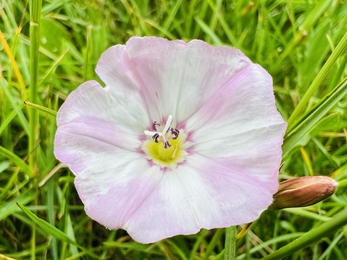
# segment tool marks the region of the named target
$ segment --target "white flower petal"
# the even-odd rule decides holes
[[[131,134],[135,134],[142,135],[144,128],[149,122],[148,116],[144,107],[140,100],[132,99],[124,93],[118,92],[108,87],[103,88],[95,81],[87,81],[70,94],[59,110],[57,117],[57,125],[60,126],[76,120],[81,120],[84,118],[96,118],[115,125],[120,129]]]
[[[224,164],[229,165],[229,167],[246,166],[253,163],[254,169],[261,168],[275,165],[279,165],[281,158],[281,145],[283,141],[283,135],[286,128],[286,124],[278,112],[275,106],[275,101],[272,90],[272,81],[270,77],[259,65],[251,65],[246,68],[223,87],[196,113],[187,121],[186,130],[193,133],[191,137],[194,147],[194,151],[204,156]]]
[[[126,50],[128,54],[132,68],[133,77],[140,87],[143,96],[146,101],[152,120],[159,120],[169,115],[173,115],[173,119],[177,122],[183,122],[188,118],[198,109],[220,88],[240,71],[251,62],[239,51],[233,48],[221,47],[213,47],[202,41],[198,40],[194,40],[188,43],[181,41],[169,41],[165,39],[153,37],[133,37],[126,43]]]
[[[124,228],[124,226],[127,221],[142,204],[157,186],[161,176],[155,170],[155,168],[150,168],[145,160],[127,160],[125,159],[124,164],[111,162],[109,167],[103,171],[96,174],[86,171],[75,178],[75,184],[81,198],[85,205],[85,210],[90,217],[109,228],[112,229]]]
[[[181,166],[178,170],[165,172],[157,188],[152,191],[147,198],[135,212],[130,216],[129,220],[125,223],[124,227],[134,239],[143,243],[147,243],[154,242],[166,237],[170,237],[179,234],[193,234],[197,232],[202,228],[208,229],[226,227],[233,225],[244,224],[253,221],[259,217],[260,213],[270,205],[272,201],[272,194],[268,188],[269,184],[263,185],[262,181],[250,177],[244,168],[240,171],[228,168],[222,165],[199,156],[190,157],[188,165]],[[277,186],[277,182],[272,182],[272,185]]]

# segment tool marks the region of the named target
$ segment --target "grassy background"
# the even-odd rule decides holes
[[[229,45],[240,49],[255,62],[266,68],[273,77],[278,109],[287,120],[300,103],[304,109],[296,116],[291,118],[293,128],[302,121],[301,116],[308,114],[346,77],[346,52],[342,51],[333,62],[331,68],[307,98],[303,98],[347,30],[347,3],[342,0],[247,1],[197,0],[186,1],[156,0],[109,0],[79,1],[57,0],[43,1],[41,10],[39,1],[1,0],[0,9],[0,259],[221,259],[224,240],[224,230],[202,231],[196,235],[179,236],[149,245],[143,245],[133,242],[123,230],[109,231],[86,216],[73,184],[73,176],[64,165],[57,162],[53,154],[53,141],[56,127],[54,115],[24,105],[22,101],[31,101],[56,111],[69,93],[85,80],[97,79],[94,69],[100,54],[112,45],[125,43],[129,37],[151,35],[188,40],[196,38],[204,40],[214,45]],[[347,205],[346,185],[347,167],[347,100],[344,94],[342,99],[335,100],[334,105],[286,152],[280,178],[284,179],[291,176],[320,175],[332,176],[341,183],[336,194],[329,199],[311,207],[264,213],[238,245],[237,251],[240,259],[259,259],[305,233],[331,220],[332,216]],[[288,259],[344,259],[347,254],[346,229],[341,228],[306,248],[293,252]],[[40,18],[40,35],[35,34],[35,16],[30,17],[30,7]],[[23,205],[36,215],[25,214],[15,203]],[[40,46],[37,61],[34,56],[36,44]],[[32,30],[34,37],[30,39],[28,33]],[[45,223],[55,226],[58,230],[52,228]],[[35,215],[43,220],[35,219]]]

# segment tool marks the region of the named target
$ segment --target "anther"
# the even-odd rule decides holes
[[[152,136],[152,137],[155,142],[158,143],[159,134],[157,133]]]
[[[166,149],[172,146],[171,145],[168,141],[165,141],[164,144],[164,148]]]
[[[161,125],[155,121],[154,120],[152,127],[154,131],[159,131],[156,129],[158,128],[156,127]]]
[[[171,147],[171,145],[169,142],[171,139],[174,140],[178,138],[179,134],[179,130],[175,128],[172,128],[171,125],[173,119],[172,115],[169,115],[166,122],[164,127],[160,127],[161,125],[155,121],[154,121],[152,125],[153,131],[151,131],[145,130],[144,133],[145,135],[152,136],[152,139],[157,143],[159,143],[159,141],[163,142],[165,150],[166,149]]]
[[[177,129],[171,128],[171,134],[173,135],[172,139],[174,139],[174,140],[178,138],[179,134],[179,130]]]

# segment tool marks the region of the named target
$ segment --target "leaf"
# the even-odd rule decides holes
[[[318,88],[326,77],[328,73],[333,66],[336,62],[337,59],[343,54],[347,47],[347,31],[341,40],[326,62],[315,78],[297,106],[293,112],[288,120],[288,131],[291,131],[298,125],[296,121],[307,105],[309,100],[313,94]]]
[[[327,221],[315,228],[304,234],[292,242],[275,251],[267,256],[264,257],[263,260],[281,259],[296,252],[301,249],[302,249],[308,246],[312,243],[320,239],[328,234],[330,234],[335,230],[347,224],[347,207],[335,215],[331,220]]]
[[[63,232],[45,221],[38,217],[30,211],[25,208],[24,206],[17,202],[17,204],[27,216],[31,219],[39,226],[45,231],[49,234],[55,237],[60,240],[76,245],[77,245],[77,243],[71,239]]]
[[[19,167],[20,167],[23,172],[27,175],[31,175],[31,171],[29,167],[22,159],[12,152],[1,146],[0,147],[0,155],[1,155],[7,158],[17,165]]]
[[[28,217],[32,220],[41,228],[46,232],[51,235],[58,239],[76,246],[83,250],[83,252],[84,252],[93,257],[97,259],[98,259],[98,256],[97,256],[92,252],[87,249],[86,249],[79,245],[73,240],[63,232],[47,222],[42,219],[38,217],[19,203],[17,203],[17,204]]]
[[[295,129],[290,132],[285,138],[284,143],[282,148],[283,150],[283,157],[285,157],[309,131],[311,131],[323,117],[333,106],[347,94],[347,78],[345,78],[332,92],[327,95],[298,123]]]
[[[57,112],[49,108],[36,104],[26,101],[25,100],[24,104],[30,107],[34,107],[33,108],[46,113],[51,115],[56,116],[57,114]]]
[[[4,203],[0,204],[0,221],[4,219],[8,216],[14,213],[18,209],[16,205],[16,203],[20,202],[22,204],[26,204],[32,201],[36,198],[37,194],[36,192],[26,192],[22,193],[17,197],[11,200]]]

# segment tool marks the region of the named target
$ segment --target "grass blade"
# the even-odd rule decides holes
[[[347,94],[347,78],[345,78],[334,90],[321,100],[321,102],[310,112],[302,120],[293,131],[289,133],[289,134],[285,139],[283,146],[283,158],[292,150],[302,137],[315,127],[316,125],[331,108]]]
[[[293,129],[296,125],[295,123],[298,117],[304,110],[307,106],[309,100],[313,94],[318,88],[326,77],[328,73],[332,67],[336,62],[336,61],[346,49],[347,47],[347,31],[331,55],[317,75],[297,106],[293,112],[288,120],[288,128],[287,133]]]

